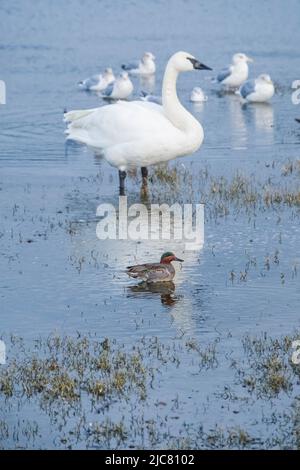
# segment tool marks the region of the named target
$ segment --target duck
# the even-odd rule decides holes
[[[109,67],[104,70],[103,74],[98,74],[79,82],[78,85],[80,89],[90,91],[102,91],[104,90],[111,84],[115,81],[115,77],[112,68]]]
[[[73,140],[91,147],[96,153],[103,156],[109,164],[119,169],[119,177],[120,195],[125,195],[125,186],[126,172],[132,169],[141,168],[143,181],[147,181],[148,171],[147,166],[170,161],[178,157],[188,155],[197,151],[203,142],[204,134],[201,124],[179,101],[176,90],[177,76],[182,72],[197,70],[212,70],[189,53],[181,51],[172,55],[167,64],[164,75],[162,89],[162,105],[146,101],[119,101],[114,104],[92,109],[68,111],[64,115],[64,119],[67,124],[66,135],[67,140]]]
[[[139,279],[147,283],[168,282],[172,281],[175,275],[175,268],[171,263],[174,261],[181,262],[185,261],[179,258],[178,258],[171,252],[166,252],[162,255],[159,263],[150,263],[132,266],[128,266],[126,272],[128,276],[137,279]]]
[[[253,59],[249,57],[243,53],[235,53],[232,58],[232,64],[225,68],[221,70],[217,77],[217,81],[223,86],[230,89],[237,89],[241,86],[243,82],[247,80],[249,71],[248,64],[249,63],[253,62]]]
[[[194,87],[191,93],[190,97],[190,101],[196,103],[203,102],[207,101],[208,97],[204,94],[203,90],[199,87]]]
[[[242,98],[249,102],[261,102],[259,103],[265,102],[269,100],[274,96],[275,90],[274,85],[269,74],[260,74],[256,79],[248,80],[241,86],[238,92]]]
[[[124,64],[121,66],[123,70],[127,71],[131,74],[136,75],[152,75],[155,73],[156,69],[155,60],[155,56],[150,52],[145,52],[140,60],[132,63],[126,64]]]
[[[128,98],[132,93],[134,88],[132,83],[127,72],[122,72],[117,78],[114,82],[107,86],[105,90],[102,92],[101,97],[104,99],[119,100],[123,100]]]

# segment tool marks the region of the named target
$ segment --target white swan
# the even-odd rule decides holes
[[[224,86],[231,89],[239,88],[242,84],[248,77],[248,62],[253,62],[253,60],[245,54],[241,53],[235,53],[232,58],[232,64],[224,69],[219,73],[217,77],[217,81]]]
[[[147,178],[147,166],[168,161],[177,157],[193,153],[201,146],[203,139],[203,130],[201,124],[180,104],[176,91],[178,73],[195,69],[211,69],[200,62],[187,52],[178,52],[170,58],[167,64],[164,76],[162,90],[162,106],[146,101],[120,102],[99,108],[86,110],[72,111],[65,114],[65,121],[69,123],[66,132],[67,138],[83,143],[102,153],[108,162],[119,169],[120,187],[120,193],[124,194],[124,183],[127,169],[141,167],[143,177]]]
[[[127,72],[122,72],[113,83],[112,83],[102,92],[101,97],[103,98],[116,100],[125,99],[129,97],[133,91],[133,84],[129,77]]]
[[[78,84],[80,89],[95,91],[102,91],[108,87],[108,85],[109,85],[115,81],[115,77],[111,68],[106,68],[103,74],[98,74],[79,82]]]
[[[122,69],[127,71],[132,74],[139,75],[150,75],[155,73],[156,69],[155,60],[155,56],[150,52],[145,52],[140,61],[132,62],[134,63],[124,64],[122,65]]]
[[[259,77],[253,80],[247,80],[240,88],[238,93],[246,100],[250,102],[265,102],[271,99],[275,92],[275,88],[270,76],[267,74],[260,74]]]

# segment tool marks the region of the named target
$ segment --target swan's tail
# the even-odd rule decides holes
[[[90,141],[89,135],[84,125],[84,118],[92,114],[97,108],[92,109],[84,110],[75,110],[64,113],[64,120],[67,124],[67,127],[65,131],[65,136],[66,134],[68,140],[73,140],[82,143],[89,144],[89,139]]]
[[[93,113],[97,108],[93,108],[95,109],[81,110],[75,110],[64,113],[64,122],[70,123],[89,115]]]

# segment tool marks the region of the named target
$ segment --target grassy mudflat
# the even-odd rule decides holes
[[[299,399],[297,395],[300,368],[291,362],[292,342],[300,337],[297,333],[277,339],[269,338],[266,334],[260,337],[245,336],[242,340],[243,360],[233,354],[223,359],[222,347],[227,338],[220,338],[204,348],[194,338],[175,340],[167,347],[155,337],[144,338],[129,348],[107,339],[100,341],[90,337],[79,335],[75,338],[52,335],[44,339],[35,340],[32,348],[27,349],[22,338],[11,337],[9,341],[9,365],[0,370],[0,386],[2,406],[6,407],[8,418],[0,420],[1,448],[44,448],[45,428],[47,428],[47,446],[63,448],[236,448],[286,448],[299,449]],[[181,416],[188,404],[177,395],[160,396],[160,384],[166,369],[184,375],[187,367],[193,386],[200,386],[207,375],[225,368],[231,370],[231,380],[222,388],[207,397],[204,403],[194,403],[195,418],[188,423]],[[218,420],[214,425],[206,426],[206,417],[215,409],[226,409],[229,423],[236,416],[250,413],[258,403],[260,411],[256,415],[257,422],[243,423],[243,419],[237,420],[240,424],[221,425]],[[286,404],[286,409],[279,411],[282,399]],[[26,410],[31,412],[26,419],[19,417],[26,415]],[[29,415],[34,411],[38,420]],[[265,433],[261,433],[262,426],[266,428]],[[15,422],[8,416],[16,416]]]

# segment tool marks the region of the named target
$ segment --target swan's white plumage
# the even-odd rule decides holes
[[[70,123],[66,132],[69,139],[83,143],[95,149],[103,149],[106,158],[113,166],[129,168],[137,166],[135,162],[139,161],[138,166],[145,166],[167,160],[173,150],[172,140],[181,141],[184,137],[183,133],[172,124],[165,116],[162,106],[149,102],[135,101],[130,103],[120,101],[115,104],[85,111],[73,111],[65,115],[65,120]],[[151,152],[151,163],[147,156]],[[127,157],[125,162],[123,157],[125,153]],[[143,156],[147,150],[147,155]]]
[[[176,80],[179,72],[194,69],[187,57],[193,57],[189,54],[181,52],[174,55],[168,63],[165,74],[163,88],[163,106],[150,102],[141,101],[125,102],[120,102],[94,109],[81,111],[72,111],[65,114],[65,121],[69,123],[66,132],[69,139],[84,143],[103,155],[109,163],[123,171],[132,168],[146,166],[163,162],[194,152],[199,148],[203,140],[203,131],[199,122],[180,104],[176,92]]]

